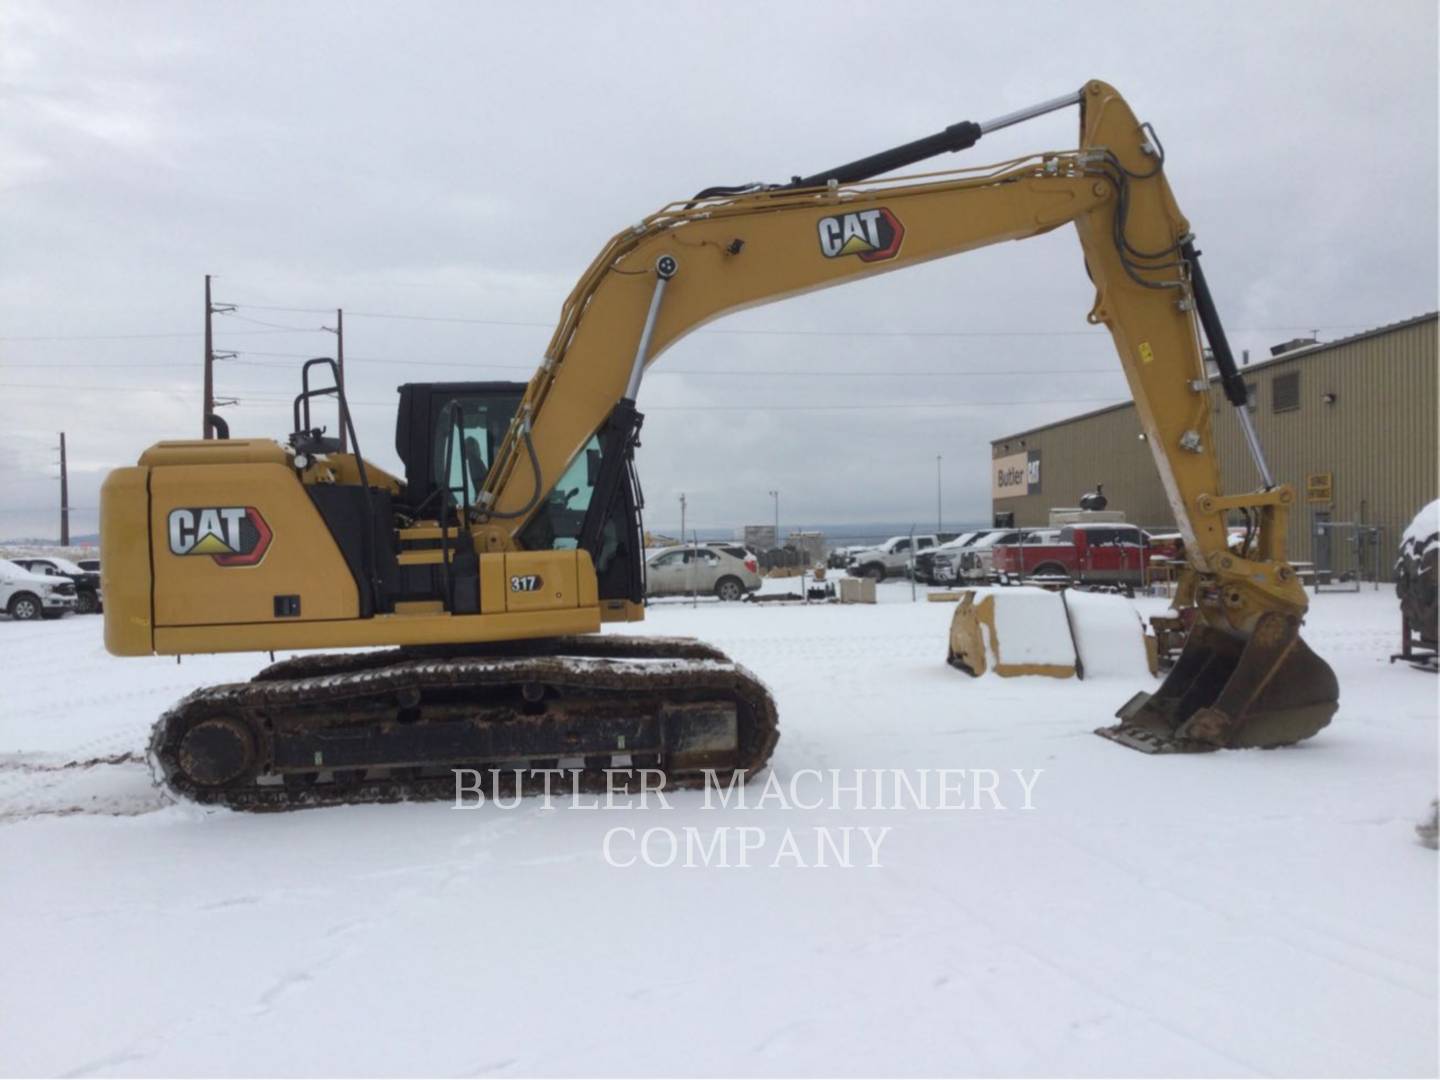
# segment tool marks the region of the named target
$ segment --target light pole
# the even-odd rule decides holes
[[[937,478],[937,534],[943,531],[943,516],[942,455],[936,454]]]
[[[774,547],[777,548],[781,547],[781,543],[779,525],[779,490],[770,490],[768,493],[774,501]]]
[[[685,494],[681,492],[679,499],[681,514],[681,518],[680,541],[683,546],[686,543],[685,532],[686,498]]]

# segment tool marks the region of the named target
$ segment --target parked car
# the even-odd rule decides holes
[[[999,529],[990,531],[956,553],[953,569],[953,580],[974,584],[984,584],[994,577],[994,555],[996,547],[1010,544],[1018,544],[1023,539],[1026,544],[1037,543],[1044,539],[1057,537],[1059,530],[1047,529]]]
[[[1064,578],[1077,583],[1134,586],[1142,584],[1149,554],[1146,535],[1138,526],[1122,524],[1066,525],[1056,536],[1037,543],[996,545],[993,552],[993,570],[1001,579],[1020,579],[1032,577]]]
[[[722,550],[743,561],[747,559],[755,559],[758,568],[759,558],[759,553],[741,542],[735,541],[705,541],[702,545]]]
[[[33,572],[13,561],[0,558],[0,608],[16,620],[29,620],[39,618],[59,618],[76,607],[76,587],[70,579],[56,574],[42,574]]]
[[[39,557],[24,556],[11,559],[18,565],[36,574],[64,577],[74,583],[76,590],[75,611],[80,614],[94,614],[103,611],[103,596],[99,571],[88,571],[78,564],[62,557],[51,556]]]
[[[647,596],[655,597],[700,594],[712,594],[725,601],[737,601],[760,588],[762,583],[755,558],[747,553],[743,559],[732,554],[724,547],[700,546],[678,546],[661,549],[647,559]]]
[[[848,545],[832,548],[827,557],[827,567],[833,569],[847,569],[855,554],[866,549],[866,545]]]
[[[879,582],[890,576],[909,574],[911,563],[911,536],[905,535],[892,537],[877,547],[862,549],[854,554],[846,569],[851,576],[868,577]],[[918,553],[938,546],[938,538],[934,533],[914,536],[914,552]]]
[[[916,580],[933,585],[948,583],[954,580],[954,571],[960,550],[972,545],[985,536],[1000,530],[992,529],[982,529],[964,533],[942,542],[935,548],[917,553],[915,560]]]
[[[76,560],[76,564],[82,569],[88,572],[99,573],[101,564],[99,558],[92,558],[90,559],[84,559]]]

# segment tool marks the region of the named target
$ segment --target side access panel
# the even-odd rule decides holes
[[[158,467],[151,470],[149,531],[154,578],[154,621],[156,628],[347,620],[359,618],[359,593],[347,562],[301,483],[285,465],[255,463]]]

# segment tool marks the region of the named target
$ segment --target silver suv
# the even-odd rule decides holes
[[[651,554],[647,559],[646,590],[649,597],[701,595],[714,595],[723,601],[737,601],[762,587],[756,559],[748,554],[743,558],[731,553],[728,544],[724,547],[702,545],[667,547]]]

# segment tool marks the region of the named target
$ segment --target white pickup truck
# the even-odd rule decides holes
[[[870,578],[876,581],[882,581],[888,576],[903,576],[907,574],[911,565],[912,555],[937,547],[938,539],[935,534],[914,535],[914,553],[911,549],[911,537],[907,535],[892,537],[876,547],[863,549],[853,554],[846,572],[853,576]]]
[[[76,608],[76,587],[68,577],[37,574],[9,560],[0,558],[0,610],[17,620],[29,620],[43,617],[49,619],[58,618]]]

